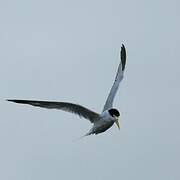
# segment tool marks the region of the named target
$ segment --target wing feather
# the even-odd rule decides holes
[[[116,75],[115,80],[109,94],[105,104],[103,110],[104,111],[113,107],[113,104],[114,98],[116,94],[119,87],[119,85],[123,78],[126,62],[126,50],[124,45],[122,43],[121,52],[121,61],[119,65],[118,70]]]
[[[6,101],[10,101],[16,103],[24,104],[28,104],[34,106],[50,109],[57,109],[62,110],[64,111],[73,113],[79,115],[79,116],[89,120],[93,123],[99,119],[99,114],[80,105],[66,102],[61,102],[49,101],[45,101],[27,100],[21,100],[9,99]]]

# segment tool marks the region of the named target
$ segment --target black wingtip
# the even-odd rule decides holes
[[[121,51],[121,57],[122,67],[122,71],[124,71],[126,63],[126,50],[124,44],[122,44]]]
[[[6,101],[13,102],[17,101],[16,100],[10,99],[6,99]]]
[[[6,101],[17,103],[22,103],[24,101],[22,100],[9,99],[6,99]]]

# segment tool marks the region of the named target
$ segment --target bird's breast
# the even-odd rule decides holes
[[[113,124],[114,123],[111,119],[111,121],[105,121],[101,119],[101,121],[97,122],[99,123],[94,124],[93,130],[93,134],[98,134],[103,132],[110,128]]]

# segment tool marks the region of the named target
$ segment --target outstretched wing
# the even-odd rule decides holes
[[[9,99],[6,101],[10,101],[16,103],[24,104],[28,104],[34,106],[43,107],[41,108],[56,109],[62,110],[64,111],[73,113],[79,115],[80,117],[84,117],[86,119],[90,120],[92,123],[98,120],[99,118],[99,114],[88,109],[80,105],[66,102],[60,102],[48,101],[44,101],[26,100],[21,100]]]
[[[113,85],[111,89],[105,104],[103,110],[104,111],[108,109],[112,108],[113,104],[114,98],[118,89],[120,82],[122,81],[125,68],[126,60],[126,50],[124,45],[122,43],[121,52],[121,61],[119,65],[115,80]]]

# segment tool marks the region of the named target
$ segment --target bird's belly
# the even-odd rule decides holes
[[[102,121],[100,122],[93,127],[93,134],[98,134],[104,132],[111,127],[114,123],[113,121]]]

